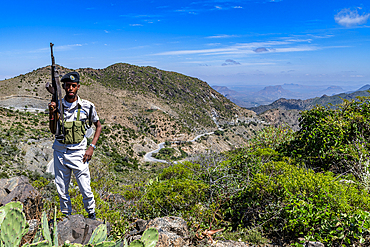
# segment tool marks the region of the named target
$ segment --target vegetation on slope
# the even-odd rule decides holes
[[[145,138],[155,132],[157,124],[146,115],[131,116],[131,120],[136,123],[137,129],[117,123],[106,124],[102,134],[100,146],[91,162],[92,185],[97,204],[97,216],[112,223],[112,236],[118,238],[130,230],[130,223],[138,218],[147,219],[160,216],[173,215],[184,217],[193,231],[199,234],[205,230],[222,228],[223,232],[218,237],[235,238],[257,242],[265,242],[267,238],[275,243],[289,243],[299,246],[304,240],[314,240],[323,242],[328,246],[368,246],[370,242],[370,197],[368,193],[370,188],[369,157],[369,98],[361,98],[356,101],[346,101],[335,109],[326,108],[318,106],[302,113],[299,131],[295,132],[285,127],[267,127],[261,131],[257,131],[245,147],[221,154],[211,152],[192,157],[189,161],[171,165],[138,163],[135,154],[134,145],[149,141]],[[47,200],[46,208],[58,203],[54,187],[50,185],[50,177],[11,167],[22,165],[22,152],[17,144],[37,142],[47,137],[47,118],[43,115],[17,112],[1,109],[1,157],[6,169],[2,166],[4,177],[23,174],[29,176],[34,186],[44,193]],[[214,135],[219,142],[228,142],[238,127],[250,127],[257,123],[251,122],[228,127]],[[83,209],[81,196],[76,186],[71,186],[71,195],[74,213],[87,214]],[[96,73],[95,77],[101,76],[102,71],[90,70]],[[144,111],[145,114],[157,113]],[[205,141],[200,138],[200,144]]]
[[[216,130],[219,125],[242,126],[238,123],[259,122],[254,113],[248,110],[238,107],[210,87],[203,81],[177,73],[164,71],[151,67],[142,67],[120,63],[102,69],[83,68],[75,70],[81,74],[81,86],[79,93],[81,98],[89,100],[94,103],[97,108],[100,118],[104,119],[107,125],[120,125],[132,129],[140,138],[145,137],[141,142],[146,143],[142,148],[137,145],[138,139],[125,139],[134,151],[135,158],[143,157],[143,152],[149,152],[151,148],[150,143],[176,140],[187,141],[199,134]],[[51,97],[44,87],[45,83],[50,80],[50,68],[49,66],[9,79],[0,81],[0,102],[10,95],[17,96],[24,96],[39,97],[40,101],[45,100],[45,107]],[[258,126],[246,127],[239,130],[235,138],[229,137],[229,142],[224,141],[219,144],[213,145],[209,141],[203,145],[195,145],[194,150],[214,149],[224,151],[245,144],[245,140],[249,138],[255,130],[259,129],[263,126],[259,123]],[[73,71],[58,65],[60,75]]]
[[[268,127],[258,132],[246,147],[222,154],[208,153],[194,157],[190,161],[168,166],[161,164],[140,166],[136,169],[121,173],[121,183],[114,179],[114,165],[102,155],[100,161],[92,164],[93,187],[97,198],[97,216],[113,223],[113,235],[117,237],[129,230],[129,222],[135,218],[150,218],[171,215],[181,216],[186,219],[191,229],[198,235],[205,230],[222,228],[223,232],[218,234],[220,238],[239,239],[262,243],[268,241],[280,244],[286,243],[299,246],[306,240],[322,241],[326,246],[368,246],[370,242],[370,233],[369,158],[369,147],[363,142],[369,138],[368,118],[369,98],[364,98],[359,101],[344,102],[337,110],[317,108],[304,112],[301,122],[301,130],[295,133],[286,127]],[[73,207],[76,213],[85,213],[78,190],[71,193],[73,200]],[[195,237],[194,242],[202,241]]]

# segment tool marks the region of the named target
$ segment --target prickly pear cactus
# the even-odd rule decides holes
[[[17,208],[21,211],[23,211],[23,204],[20,202],[12,202],[8,203],[4,206],[0,207],[0,228],[1,230],[1,225],[5,217],[7,212],[11,209],[13,208]]]
[[[57,213],[57,209],[55,205],[54,210],[54,218],[53,233],[53,246],[57,246],[59,245],[58,242],[58,236],[57,221],[56,217]]]
[[[52,241],[49,227],[47,217],[45,212],[42,213],[41,222],[42,230],[42,234],[45,240],[47,240],[50,245],[52,245]]]
[[[130,247],[145,247],[144,243],[143,242],[139,240],[136,240],[132,242],[131,243],[129,246]]]
[[[47,240],[43,240],[45,241],[42,241],[30,244],[26,244],[21,247],[46,247],[51,246]]]
[[[116,243],[112,241],[113,242],[106,241],[104,241],[99,243],[93,246],[96,247],[112,247],[116,245]]]
[[[154,228],[148,228],[143,234],[141,238],[141,241],[144,243],[145,247],[155,247],[159,238],[158,230]]]
[[[43,231],[39,228],[36,233],[35,235],[32,243],[36,243],[41,241],[42,237],[42,233],[40,232]]]
[[[107,236],[107,226],[105,224],[101,224],[94,230],[90,239],[88,243],[88,244],[95,245],[102,242],[106,240]]]
[[[121,239],[117,241],[116,240],[114,247],[126,247],[128,246],[125,246],[123,240]]]
[[[12,209],[8,211],[3,221],[0,234],[1,239],[4,243],[4,247],[10,247],[19,246],[20,243],[22,238],[27,232],[28,228],[26,226],[26,219],[24,213],[22,212],[17,208],[12,208]]]

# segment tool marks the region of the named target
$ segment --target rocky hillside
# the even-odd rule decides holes
[[[92,101],[96,106],[104,128],[98,144],[102,157],[109,157],[116,165],[119,172],[127,166],[136,168],[139,163],[143,163],[145,154],[158,148],[158,143],[167,141],[172,149],[173,157],[183,157],[206,150],[212,150],[218,152],[229,150],[243,146],[253,133],[263,127],[265,123],[252,111],[239,107],[211,88],[206,82],[177,73],[164,71],[151,67],[141,67],[120,63],[101,69],[82,68],[77,70],[81,76],[81,86],[79,94],[82,98]],[[0,111],[1,119],[0,126],[3,132],[9,134],[0,136],[3,140],[3,151],[9,168],[15,165],[18,170],[22,170],[22,164],[26,165],[32,170],[43,171],[52,156],[50,152],[52,137],[48,132],[47,117],[39,112],[44,112],[52,96],[45,90],[45,83],[51,79],[50,72],[50,67],[44,67],[10,79],[0,81],[0,106],[4,108]],[[217,133],[205,136],[191,143],[186,143],[198,135],[205,133],[213,133]],[[59,66],[59,74],[63,75],[73,70]],[[13,150],[19,160],[13,162],[9,150]],[[35,137],[33,128],[43,132]],[[27,114],[21,112],[27,110]],[[28,165],[32,162],[33,166]]]
[[[174,72],[169,72],[150,67],[140,67],[128,64],[118,63],[103,69],[93,69],[87,68],[75,70],[81,74],[82,87],[78,95],[95,103],[102,118],[106,119],[107,123],[118,123],[135,128],[140,118],[156,111],[161,112],[155,115],[162,115],[163,120],[169,122],[177,121],[176,129],[185,128],[192,131],[199,132],[216,128],[218,124],[233,123],[254,116],[254,113],[237,106],[209,86],[206,82]],[[50,95],[44,88],[45,83],[50,80],[50,67],[44,67],[31,72],[8,80],[0,81],[0,97],[15,95],[37,96],[43,99],[50,99]],[[63,67],[58,67],[61,75],[73,71]],[[166,131],[162,128],[162,132],[172,132],[174,128],[168,127]]]

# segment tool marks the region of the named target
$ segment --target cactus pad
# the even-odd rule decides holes
[[[117,243],[113,242],[104,241],[99,243],[95,245],[93,246],[95,247],[111,247],[115,246],[115,244]]]
[[[22,212],[17,208],[11,208],[7,213],[3,221],[1,228],[0,236],[4,243],[4,247],[10,247],[19,246],[20,243],[22,238],[26,233],[27,232],[26,223],[26,219],[24,213]]]
[[[155,247],[157,242],[159,238],[158,230],[154,228],[148,228],[143,234],[141,238],[141,241],[144,243],[145,247]]]
[[[35,235],[32,243],[36,243],[41,241],[42,237],[41,230],[39,227]]]
[[[53,233],[53,244],[51,245],[55,246],[59,246],[58,241],[58,236],[57,223],[57,219],[56,217],[57,213],[57,209],[55,205],[54,210],[54,218]]]
[[[43,212],[42,215],[41,219],[42,233],[45,240],[47,240],[50,245],[52,245],[52,241],[49,227],[47,217],[45,212]]]
[[[139,240],[136,240],[132,242],[131,243],[129,246],[130,247],[145,247],[144,243],[143,242]]]
[[[8,211],[13,208],[17,208],[21,211],[23,211],[23,204],[21,202],[17,202],[13,201],[8,203],[4,206],[0,207],[0,227],[1,229],[1,225]]]
[[[105,224],[101,224],[94,230],[90,239],[88,243],[88,244],[95,245],[102,242],[106,240],[107,236],[107,226]]]
[[[28,244],[26,247],[49,247],[51,246],[47,240],[43,240],[45,241],[35,242],[37,243]],[[25,246],[24,244],[22,247],[25,247]]]

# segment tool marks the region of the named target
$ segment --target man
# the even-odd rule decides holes
[[[90,183],[90,175],[88,163],[92,156],[102,129],[102,127],[94,105],[89,101],[80,99],[77,93],[80,87],[80,75],[76,72],[70,72],[62,77],[61,81],[66,94],[62,101],[64,108],[64,128],[65,139],[61,142],[55,139],[53,146],[54,152],[54,163],[55,181],[60,200],[61,212],[69,216],[72,211],[71,201],[68,191],[72,170],[75,176],[81,193],[82,192],[84,207],[91,219],[96,219],[95,210],[95,203],[94,196],[91,190]],[[87,140],[85,134],[86,128],[90,118],[94,124],[96,129],[91,145],[86,150],[87,144]],[[49,103],[50,131],[55,135],[55,122],[60,120],[53,117],[56,109],[56,102]]]

